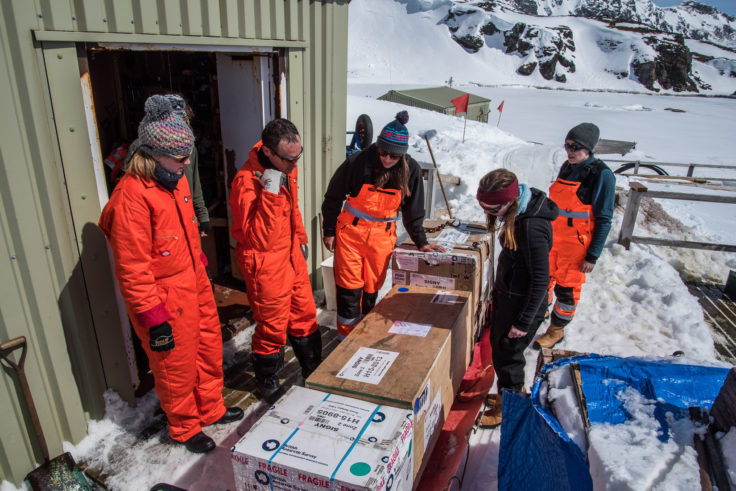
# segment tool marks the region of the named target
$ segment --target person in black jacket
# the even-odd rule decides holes
[[[364,315],[372,309],[387,272],[390,257],[396,241],[395,222],[400,210],[405,228],[420,251],[444,251],[443,247],[428,243],[423,226],[424,214],[424,193],[421,169],[415,160],[408,155],[408,132],[405,125],[408,121],[408,112],[402,111],[396,115],[396,119],[385,126],[374,144],[363,151],[350,155],[337,170],[329,183],[322,206],[323,222],[323,242],[326,248],[335,253],[334,268],[337,297],[337,326],[340,337],[347,336]]]
[[[498,395],[489,395],[486,401],[492,407],[483,413],[480,420],[481,427],[494,427],[502,422],[502,390],[522,390],[524,384],[525,350],[530,344],[543,320],[546,309],[546,294],[549,281],[549,254],[553,241],[551,222],[558,217],[558,206],[541,191],[519,183],[515,175],[506,169],[496,169],[481,178],[476,197],[487,216],[487,227],[490,232],[500,231],[499,238],[502,248],[499,258],[492,294],[491,340],[493,363],[497,378]]]

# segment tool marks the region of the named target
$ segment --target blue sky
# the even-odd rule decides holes
[[[723,12],[732,15],[736,15],[736,0],[695,0],[701,3],[712,6]],[[654,3],[659,6],[671,6],[679,4],[683,0],[653,0]]]

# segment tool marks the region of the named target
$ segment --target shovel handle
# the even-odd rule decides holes
[[[6,362],[12,366],[16,373],[33,427],[44,458],[45,463],[49,461],[49,452],[40,421],[32,396],[24,369],[24,364],[27,351],[27,342],[23,335],[0,344],[0,356]],[[6,356],[5,352],[18,347],[22,345],[22,351],[19,362],[16,364]]]
[[[25,336],[20,336],[2,343],[0,343],[0,356],[15,369],[23,368],[25,360],[26,355],[26,351],[27,345]],[[22,346],[22,351],[19,362],[16,365],[13,361],[6,357],[5,352],[13,349],[19,347],[17,346]]]

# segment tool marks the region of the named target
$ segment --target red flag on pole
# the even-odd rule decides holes
[[[451,100],[454,105],[456,109],[456,114],[465,113],[467,112],[468,105],[469,99],[469,94],[466,93]]]
[[[505,101],[502,101],[500,105],[499,105],[497,109],[498,109],[499,112],[502,112],[504,104]]]

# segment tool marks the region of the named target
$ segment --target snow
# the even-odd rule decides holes
[[[723,435],[720,441],[721,450],[725,460],[724,464],[728,470],[729,479],[733,488],[736,486],[736,427],[732,427],[725,435]]]
[[[618,80],[601,70],[599,37],[604,25],[582,19],[565,20],[575,30],[579,71],[564,88],[633,90],[640,93],[543,90],[520,84],[543,84],[547,81],[519,77],[508,58],[487,48],[472,56],[451,40],[446,25],[438,24],[450,3],[440,0],[353,0],[350,5],[347,126],[364,112],[372,117],[375,136],[404,106],[375,99],[389,90],[441,85],[452,76],[456,88],[492,99],[489,123],[467,122],[463,144],[463,119],[409,107],[410,154],[419,161],[432,162],[422,133],[435,130],[430,142],[441,173],[462,177],[462,184],[446,189],[453,212],[462,219],[484,220],[474,196],[477,183],[486,172],[502,166],[514,171],[522,182],[546,191],[566,157],[561,147],[568,128],[587,120],[600,126],[603,138],[638,142],[628,159],[681,163],[694,162],[734,166],[724,170],[697,170],[695,174],[736,179],[736,155],[733,151],[733,130],[736,126],[736,99],[651,95],[631,81]],[[719,363],[701,308],[682,281],[682,277],[702,277],[723,283],[730,269],[736,269],[735,254],[633,244],[628,251],[616,243],[623,210],[617,207],[606,248],[584,287],[578,311],[557,348],[622,356],[667,356],[680,349],[695,363]],[[234,489],[228,449],[242,436],[250,421],[205,429],[219,445],[211,455],[195,456],[159,435],[131,448],[132,435],[156,418],[157,398],[152,391],[131,408],[114,393],[105,393],[106,415],[101,421],[89,421],[88,436],[77,445],[64,444],[75,457],[107,470],[110,489],[146,489],[158,481],[172,482],[188,489]],[[631,390],[624,395],[634,419],[617,427],[594,427],[587,433],[591,470],[598,489],[693,489],[699,483],[691,443],[694,430],[687,421],[670,421],[668,442],[656,438],[661,430],[651,418],[652,402]],[[636,234],[736,244],[732,205],[662,200],[661,221],[638,219]],[[500,431],[488,430],[473,433],[462,489],[495,490]],[[584,449],[587,444],[581,421],[575,417],[577,400],[566,391],[570,374],[559,373],[550,384],[548,396],[574,441]],[[251,328],[224,344],[226,363],[250,345]],[[736,479],[736,429],[720,439],[735,483]],[[526,387],[532,387],[537,351],[527,350]],[[691,192],[694,188],[673,184],[655,184],[652,188]],[[627,191],[630,178],[617,176],[617,186]],[[17,489],[3,481],[0,491]],[[613,32],[627,43],[626,33]],[[503,114],[495,110],[504,101]],[[605,161],[622,156],[601,156]],[[320,312],[321,320],[331,314]]]
[[[653,54],[652,48],[644,43],[639,33],[609,28],[607,23],[578,17],[532,17],[509,11],[485,12],[473,6],[457,4],[457,8],[471,13],[456,17],[450,21],[458,36],[473,35],[485,41],[477,53],[470,54],[451,38],[452,34],[444,21],[451,3],[409,0],[397,1],[386,0],[368,1],[358,0],[350,4],[349,81],[392,85],[407,84],[441,84],[451,79],[458,84],[505,85],[526,85],[562,89],[592,89],[648,92],[631,74],[630,64],[633,59]],[[506,55],[501,34],[483,35],[478,29],[489,20],[501,29],[507,29],[518,23],[539,26],[540,30],[566,26],[573,30],[575,49],[567,52],[575,64],[574,72],[565,71],[566,84],[544,79],[536,69],[529,77],[517,74],[515,70],[533,56],[531,52],[526,58]],[[712,87],[708,94],[732,94],[736,89],[736,78],[721,75],[717,67],[693,57],[693,73]],[[736,59],[733,52],[698,43],[709,55],[731,60]],[[551,2],[549,7],[564,12],[569,11],[571,2]],[[677,10],[676,15],[692,16],[686,12]],[[668,16],[676,14],[670,9],[663,9]],[[670,89],[662,93],[675,94]]]
[[[590,447],[588,455],[594,490],[618,489],[643,490],[680,490],[697,489],[701,486],[696,452],[692,443],[696,427],[688,418],[675,419],[671,412],[666,415],[668,428],[663,428],[654,416],[656,401],[646,399],[637,391],[630,387],[623,390],[618,397],[631,417],[621,424],[592,424],[588,432]]]

